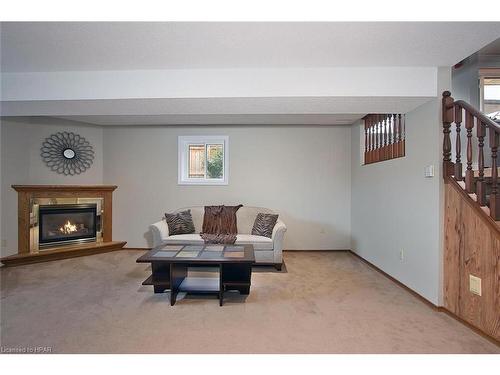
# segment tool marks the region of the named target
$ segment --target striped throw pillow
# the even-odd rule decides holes
[[[165,216],[169,231],[169,235],[187,234],[194,233],[195,229],[190,210],[182,211],[175,213],[166,213]]]
[[[272,238],[273,229],[277,221],[279,214],[272,214],[258,213],[253,226],[252,231],[252,235],[256,235],[263,236],[270,238]]]

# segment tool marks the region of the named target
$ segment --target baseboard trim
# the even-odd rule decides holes
[[[153,248],[147,248],[131,247],[124,247],[123,250],[141,251],[148,251],[152,249]]]
[[[284,249],[283,252],[348,252],[352,251],[348,249],[296,249],[298,250],[290,249]]]
[[[440,312],[444,313],[470,329],[479,335],[488,340],[499,347],[500,347],[500,341],[481,330],[463,319],[453,313],[443,306],[438,306],[437,308],[439,312]]]
[[[444,313],[470,329],[479,335],[496,345],[500,347],[500,341],[493,337],[459,317],[444,307],[436,305],[415,291],[388,274],[358,254],[351,250],[348,250],[348,252],[366,264],[370,267],[398,285],[417,298],[427,305],[429,307],[435,311]]]

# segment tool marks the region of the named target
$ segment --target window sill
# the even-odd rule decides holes
[[[202,181],[178,181],[178,185],[194,185],[217,186],[221,186],[228,185],[228,181],[210,181],[204,180]]]

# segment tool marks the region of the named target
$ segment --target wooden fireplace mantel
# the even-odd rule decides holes
[[[110,251],[123,248],[126,242],[122,242],[112,241],[112,193],[118,187],[114,185],[12,185],[12,188],[18,192],[18,254],[2,258],[1,261],[6,265],[12,265],[23,264],[90,254],[94,254],[97,252]],[[90,243],[56,248],[42,251],[30,249],[30,211],[33,198],[103,198],[102,226],[103,230],[102,242]]]
[[[44,193],[49,192],[69,192],[73,193],[78,192],[86,192],[90,191],[95,192],[113,191],[118,187],[115,185],[12,185],[12,188],[18,192],[40,192]]]

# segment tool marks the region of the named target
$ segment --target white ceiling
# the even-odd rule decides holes
[[[383,23],[368,22],[362,23],[178,23],[88,23],[1,23],[1,54],[2,72],[30,72],[53,71],[218,68],[303,67],[363,66],[451,66],[480,49],[500,36],[500,22],[438,23],[407,22]]]

